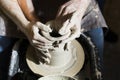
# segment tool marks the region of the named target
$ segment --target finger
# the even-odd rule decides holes
[[[35,45],[46,46],[52,46],[52,43],[54,43],[47,40],[45,41],[39,39],[35,39],[31,41],[31,43],[34,47]]]
[[[35,53],[35,58],[36,58],[38,62],[44,64],[45,62],[45,61],[42,57],[42,53],[39,51],[35,49],[36,55]]]
[[[34,45],[35,48],[39,50],[43,51],[47,49],[54,49],[54,47],[52,46],[44,46],[38,45]]]
[[[56,17],[60,17],[62,13],[64,8],[66,7],[64,5],[62,6],[58,9],[58,13],[57,13]]]
[[[76,30],[80,30],[81,26],[80,25],[81,19],[77,17],[78,13],[79,12],[76,12],[71,15],[73,15],[69,21],[69,23],[65,30],[66,30],[65,32],[66,34],[67,30],[68,30],[72,28],[72,27],[75,28],[76,26]],[[75,30],[74,28],[73,30]],[[78,27],[78,28],[77,29],[77,27]]]
[[[60,7],[59,9],[56,17],[59,17],[63,15],[68,13],[69,12],[67,11],[71,8],[69,7],[72,2],[73,1],[69,1],[67,2]],[[68,6],[68,10],[67,9]]]
[[[39,63],[45,64],[49,64],[50,63],[50,59],[48,58],[40,57],[36,58],[38,59]]]
[[[41,57],[36,56],[36,58],[40,64],[44,64],[45,62],[45,60]]]
[[[77,13],[73,13],[71,18],[69,19],[69,23],[64,30],[66,30],[63,32],[68,33],[66,32],[72,28],[70,27],[72,27],[76,24],[77,16],[76,17]]]
[[[45,63],[43,64],[49,64],[50,63],[50,59],[48,58],[43,59],[45,60]]]
[[[65,33],[66,27],[67,27],[69,23],[69,19],[67,19],[64,23],[62,28],[59,30],[59,34],[63,35],[67,33]]]
[[[69,22],[68,26],[66,26],[66,28],[64,32],[65,34],[66,32],[67,34],[68,30],[72,30],[70,29],[76,24]]]
[[[76,10],[76,8],[72,6],[67,6],[64,10],[62,14],[62,16],[66,16],[65,15],[74,13]]]
[[[51,41],[46,38],[42,36],[38,33],[36,33],[34,37],[35,40],[41,42],[42,42],[46,44],[52,44],[52,41]]]
[[[72,19],[67,19],[63,26],[60,30],[59,33],[62,35],[67,33],[71,28],[72,27],[75,25],[76,21],[77,20],[75,15],[70,18]]]
[[[50,63],[51,56],[50,53],[49,53],[45,50],[41,50],[41,51],[36,49],[36,55],[37,55],[39,60],[42,60],[43,63]],[[46,51],[46,52],[45,53],[45,51]]]
[[[72,13],[72,17],[70,19],[70,23],[75,22],[76,22],[76,19],[80,19],[79,20],[81,19],[77,16],[80,14],[79,11],[75,11]]]
[[[43,49],[41,50],[37,49],[38,53],[39,51],[43,57],[51,59],[51,56],[48,50],[49,49]]]
[[[36,22],[37,27],[42,30],[46,32],[52,32],[51,28],[50,27],[45,25],[40,22]]]
[[[34,40],[44,43],[51,43],[53,42],[44,37],[39,33],[39,31],[38,27],[35,26],[33,29],[33,40]],[[44,30],[44,32],[45,32],[45,31]]]
[[[41,42],[37,40],[34,40],[32,41],[33,45],[37,45],[46,46],[52,46],[52,43],[47,43],[47,44],[43,42]]]
[[[64,16],[70,13],[68,12],[71,12],[70,7],[68,7],[66,6],[63,10],[61,14],[61,16]]]

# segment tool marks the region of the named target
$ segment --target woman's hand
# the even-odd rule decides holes
[[[59,28],[59,32],[62,36],[63,35],[67,33],[67,31],[71,30],[72,32],[71,31],[71,36],[68,36],[70,37],[62,41],[65,43],[74,39],[80,36],[81,30],[80,32],[81,28],[81,21],[84,14],[90,2],[90,0],[71,0],[61,6],[59,10],[58,9],[58,13],[56,17],[56,20],[59,21],[63,20],[64,17],[66,19],[62,22],[62,26],[60,27]]]

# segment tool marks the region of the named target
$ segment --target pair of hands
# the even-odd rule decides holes
[[[59,34],[63,36],[69,32],[70,30],[71,32],[71,33],[69,37],[65,37],[62,41],[62,43],[66,43],[73,40],[74,39],[80,36],[81,22],[82,17],[84,13],[81,13],[82,8],[81,7],[80,5],[85,3],[80,2],[82,1],[80,0],[71,0],[66,3],[62,5],[58,11],[58,13],[55,20],[53,20],[54,27],[53,25],[52,28],[56,30],[57,30]],[[48,49],[53,49],[53,48],[52,44],[53,46],[54,41],[48,39],[41,34],[39,33],[42,31],[48,33],[52,32],[51,28],[50,27],[50,26],[45,25],[40,22],[36,22],[32,23],[29,23],[28,26],[30,27],[26,28],[26,29],[25,33],[29,40],[31,44],[35,47],[37,52],[40,53],[46,53],[44,54],[43,54],[42,59],[43,63],[47,63],[51,62],[49,60],[51,57],[48,51]],[[37,55],[38,57],[39,57],[39,55]],[[41,56],[40,54],[40,58]],[[43,52],[40,52],[41,51]]]

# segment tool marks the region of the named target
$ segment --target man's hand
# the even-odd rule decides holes
[[[41,23],[42,22],[38,22],[32,23],[33,22],[29,23],[26,27],[23,32],[24,32],[27,37],[27,38],[32,46],[36,49],[35,50],[36,60],[37,58],[39,62],[45,64],[49,64],[50,62],[51,54],[50,56],[49,50],[53,50],[52,42],[53,44],[53,42],[49,40],[42,36],[43,35],[39,32],[43,31],[47,32],[51,32],[51,28],[50,30],[49,26],[47,26]]]
[[[24,29],[24,33],[25,33],[28,39],[31,44],[31,45],[40,50],[51,48],[52,44],[52,42],[47,39],[40,34],[41,31],[50,32],[51,32],[51,29],[47,26],[39,22],[35,22],[37,23],[30,23],[26,26],[29,26],[25,28],[27,29]]]

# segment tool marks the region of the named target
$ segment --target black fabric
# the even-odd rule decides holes
[[[50,20],[54,19],[60,6],[69,0],[32,0],[34,7],[36,12],[35,12],[38,17],[39,17],[40,21],[44,23]]]

